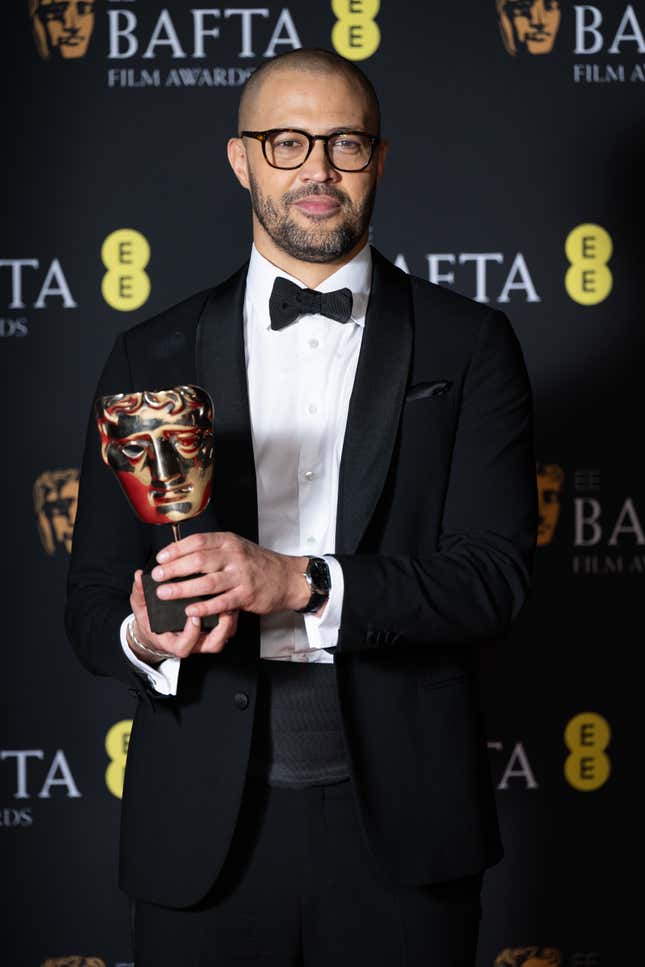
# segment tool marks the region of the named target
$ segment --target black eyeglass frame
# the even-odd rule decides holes
[[[380,137],[371,135],[364,131],[340,129],[325,135],[311,134],[300,129],[284,128],[276,128],[263,131],[241,131],[239,136],[252,138],[259,141],[262,145],[262,149],[265,160],[272,167],[278,170],[295,170],[305,164],[314,148],[315,141],[319,140],[324,142],[325,155],[330,165],[337,170],[348,173],[363,172],[371,163],[376,145],[381,141]],[[309,148],[305,157],[299,164],[285,167],[272,163],[267,156],[266,147],[268,139],[271,135],[281,133],[292,133],[301,135],[309,140]],[[370,140],[370,154],[366,163],[359,168],[342,168],[335,164],[330,155],[329,146],[329,139],[343,135],[359,135]]]

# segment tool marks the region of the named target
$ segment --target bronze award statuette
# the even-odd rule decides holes
[[[180,523],[202,513],[210,501],[213,464],[213,407],[209,394],[199,386],[183,385],[166,390],[144,391],[99,397],[95,404],[95,414],[101,441],[101,455],[104,463],[115,472],[124,493],[138,517],[144,522],[157,525],[170,524],[174,539],[180,540]],[[156,596],[157,583],[149,575],[156,562],[153,556],[144,570],[142,579],[151,630],[156,633],[182,630],[186,622],[185,607],[190,603],[206,599],[209,595],[164,601]],[[202,617],[202,629],[211,629],[218,624],[217,615]],[[184,577],[173,580],[189,580]]]

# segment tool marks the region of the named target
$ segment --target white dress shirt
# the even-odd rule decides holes
[[[337,644],[344,592],[343,572],[334,555],[339,472],[348,411],[362,339],[372,274],[372,257],[368,244],[354,258],[317,286],[317,291],[326,292],[348,287],[353,295],[352,319],[343,324],[318,314],[304,314],[278,332],[270,327],[269,300],[275,278],[281,276],[304,288],[302,283],[270,263],[253,245],[246,284],[244,307],[244,340],[252,438],[256,476],[259,544],[276,552],[296,556],[325,556],[330,569],[331,591],[321,617],[287,611],[260,616],[261,658],[333,663],[333,655],[323,649]],[[124,630],[130,615],[121,627],[121,644],[127,657],[161,694],[176,694],[181,659],[171,657],[154,668],[139,660],[129,648]]]

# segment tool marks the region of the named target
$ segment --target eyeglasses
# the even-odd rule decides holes
[[[253,138],[261,142],[265,159],[270,166],[284,170],[295,169],[303,165],[310,155],[317,140],[323,141],[327,159],[331,166],[340,171],[353,172],[364,170],[372,159],[374,149],[380,138],[358,131],[338,131],[325,135],[313,135],[297,129],[270,129],[266,131],[242,131],[239,136]]]

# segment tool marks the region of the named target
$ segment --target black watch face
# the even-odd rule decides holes
[[[320,593],[327,594],[330,589],[330,579],[329,568],[327,564],[323,559],[314,558],[310,560],[309,571],[314,588]]]

